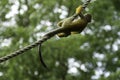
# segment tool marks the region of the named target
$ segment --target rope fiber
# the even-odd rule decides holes
[[[85,9],[91,1],[92,0],[88,0],[82,5],[83,7],[83,9]]]

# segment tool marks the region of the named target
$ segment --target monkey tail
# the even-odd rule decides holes
[[[38,47],[39,56],[41,64],[47,69],[48,69],[48,68],[43,59],[41,49],[41,43]]]

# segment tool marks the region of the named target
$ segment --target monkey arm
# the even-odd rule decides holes
[[[83,19],[85,18],[83,14],[82,15],[83,6],[81,5],[77,7],[76,10],[76,15],[77,15]]]

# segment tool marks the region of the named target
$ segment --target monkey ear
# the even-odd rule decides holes
[[[86,14],[85,17],[88,22],[91,22],[92,17],[91,14]]]

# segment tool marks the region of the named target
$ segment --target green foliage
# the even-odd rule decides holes
[[[6,21],[7,19],[5,18],[6,14],[10,11],[9,5],[10,6],[12,5],[8,3],[8,0],[1,0],[0,3],[0,23],[2,21]]]
[[[120,4],[120,0],[112,0],[113,3],[116,10],[119,11],[120,11],[119,4]]]
[[[118,0],[102,0],[104,1],[98,0],[95,1],[93,0],[84,13],[88,12],[92,14],[93,18],[92,22],[88,25],[88,29],[87,27],[82,34],[74,35],[70,36],[66,38],[56,39],[56,37],[54,37],[43,44],[42,45],[42,52],[43,58],[45,62],[48,66],[49,70],[47,70],[41,65],[37,48],[34,48],[28,51],[23,54],[16,57],[5,62],[0,64],[0,80],[56,80],[119,80],[120,78],[119,73],[120,75],[120,67],[119,69],[120,63],[120,49],[120,38],[119,40],[120,34],[120,15],[119,11],[120,11],[119,5],[120,1]],[[59,20],[68,16],[70,16],[75,13],[75,8],[81,4],[83,0],[14,0],[16,1],[10,0],[0,0],[0,55],[1,57],[11,53],[29,44],[30,44],[40,38],[39,34],[43,34],[43,32],[47,32],[49,30],[57,27],[56,25]],[[10,12],[11,12],[12,8],[14,5],[18,5],[13,8],[18,10],[17,11],[13,16],[7,17]],[[78,69],[76,73],[71,73],[68,71],[72,68]],[[10,40],[10,44],[6,46],[4,46],[6,40]],[[70,59],[74,59],[74,63],[69,64]],[[77,67],[73,64],[75,63],[79,65]],[[70,65],[74,65],[71,68]],[[96,75],[98,75],[97,77],[96,79]],[[13,11],[12,14],[14,13]],[[14,24],[12,23],[15,22]]]

